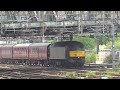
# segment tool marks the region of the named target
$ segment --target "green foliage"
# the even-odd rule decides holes
[[[111,70],[99,71],[100,70],[95,71],[91,71],[91,70],[85,72],[79,73],[81,72],[67,72],[69,71],[65,72],[67,71],[63,71],[59,74],[62,76],[72,78],[84,77],[85,79],[89,77],[95,78],[93,77],[95,77],[99,79],[99,78],[103,77],[107,77],[108,79],[112,79],[113,76],[120,75],[120,69],[116,69],[118,70],[113,70],[115,71]]]
[[[116,49],[120,49],[120,38],[116,38],[115,43],[115,47]]]
[[[66,77],[73,78],[78,77],[79,74],[75,72],[63,72],[63,75]]]
[[[57,42],[57,40],[48,40],[47,43],[52,43]]]
[[[96,60],[96,51],[94,49],[90,54],[86,55],[85,60],[86,58],[86,63],[94,63]]]
[[[74,41],[78,41],[84,44],[85,45],[85,49],[91,50],[95,48],[96,44],[96,40],[93,38],[85,37],[81,37],[77,35],[76,34],[73,38]]]
[[[24,41],[22,39],[18,38],[17,39],[17,44],[20,44]]]
[[[99,44],[101,45],[105,44],[110,40],[108,38],[102,35],[100,36],[99,37]]]
[[[120,38],[118,37],[119,38],[115,38],[115,49],[120,49]],[[110,41],[105,45],[107,46],[106,49],[111,49],[112,45],[112,42]]]

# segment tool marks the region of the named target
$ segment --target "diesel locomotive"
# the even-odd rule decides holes
[[[84,46],[81,42],[73,41],[59,41],[61,42],[57,42],[50,44],[52,43],[37,43],[21,44],[14,44],[0,45],[0,63],[15,64],[19,64],[32,65],[47,66],[51,66],[56,67],[54,66],[65,67],[73,67],[71,66],[79,67],[83,67],[85,62],[85,51]]]

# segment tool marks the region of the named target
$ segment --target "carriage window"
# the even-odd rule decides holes
[[[28,53],[28,50],[26,48],[26,53]]]
[[[15,48],[14,51],[15,54],[19,54],[18,49],[19,48]]]
[[[35,49],[34,47],[33,52],[35,55]]]
[[[25,55],[27,52],[27,51],[24,47],[23,52]]]
[[[39,53],[41,53],[41,48],[39,48]]]
[[[44,47],[42,47],[42,53],[44,53]]]
[[[37,48],[33,48],[32,51],[33,54],[36,54],[37,52]]]
[[[33,48],[33,54],[35,54],[35,48]]]
[[[7,54],[10,54],[10,51],[12,50],[8,49],[7,50]]]
[[[45,48],[44,46],[43,51],[45,54]]]
[[[33,49],[31,47],[30,52],[31,50],[31,55],[33,53]]]
[[[22,53],[21,48],[18,48],[19,55],[20,54]]]
[[[43,49],[43,53],[45,53],[45,46]]]
[[[36,53],[38,53],[38,48],[36,48]]]
[[[43,46],[41,49],[41,53],[43,53]]]
[[[26,50],[27,49],[23,48],[23,54],[26,54]]]

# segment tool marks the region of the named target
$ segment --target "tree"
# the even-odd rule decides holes
[[[95,38],[83,37],[81,37],[77,35],[75,35],[74,37],[73,35],[73,40],[76,41],[78,41],[84,44],[85,48],[86,49],[90,50],[95,48],[96,44],[96,42]]]

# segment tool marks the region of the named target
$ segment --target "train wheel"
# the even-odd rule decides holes
[[[31,64],[30,60],[28,65],[32,65]]]
[[[53,67],[56,67],[56,65],[55,61],[52,61]]]
[[[42,61],[41,60],[41,65],[44,66],[44,62]]]
[[[5,64],[7,64],[7,61],[9,60],[5,60]]]
[[[9,60],[7,60],[7,64],[9,64]]]
[[[19,61],[15,60],[15,64],[18,64],[18,62]]]
[[[39,66],[39,61],[38,62],[37,60],[36,65]]]
[[[32,67],[34,64],[34,62],[32,60],[31,63]]]
[[[20,65],[20,63],[21,65],[20,60],[16,60],[18,61],[18,65]]]
[[[32,62],[33,66],[35,65],[35,61]]]
[[[3,64],[5,64],[5,60],[3,60]]]
[[[0,59],[0,63],[1,65],[1,61]]]
[[[33,64],[31,60],[30,63],[31,67]]]
[[[15,61],[14,61],[16,65],[17,63],[16,59]]]
[[[26,65],[29,65],[29,61],[27,59],[26,61]]]
[[[45,62],[42,64],[46,67],[47,66],[46,61],[42,61]]]
[[[12,60],[11,61],[10,59],[9,64],[12,64]]]
[[[36,67],[38,65],[38,61],[36,59],[35,64]]]
[[[32,65],[34,66],[34,61],[32,61]]]
[[[8,64],[9,60],[7,60],[6,64]]]
[[[84,68],[84,64],[83,63],[80,65],[80,69],[83,69]]]
[[[28,60],[24,60],[24,64],[22,65],[26,65],[26,61]]]

